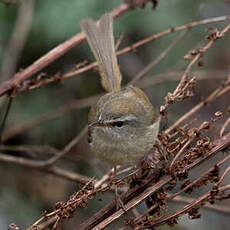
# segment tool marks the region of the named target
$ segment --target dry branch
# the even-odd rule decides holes
[[[189,30],[192,28],[197,26],[215,22],[225,21],[229,19],[230,19],[230,18],[229,14],[228,16],[224,16],[206,19],[199,21],[192,22],[184,25],[168,29],[156,34],[154,34],[146,38],[122,49],[117,51],[117,55],[120,55],[130,51],[132,51],[139,47],[143,46],[143,45],[160,38],[163,36],[176,32],[185,30]],[[25,81],[23,86],[16,90],[19,92],[21,92],[38,88],[50,83],[55,82],[75,76],[87,71],[91,70],[97,66],[97,62],[94,62],[82,67],[84,63],[80,63],[76,65],[78,67],[73,70],[72,70],[65,73],[64,74],[58,73],[53,76],[49,77],[44,76],[44,78],[39,76],[35,80],[29,81]],[[168,53],[171,49],[170,45],[160,56],[146,67],[147,69],[151,68],[160,62],[163,57],[164,59],[164,55]],[[141,76],[144,75],[146,70],[143,70],[143,72],[141,71],[134,79],[140,74]],[[1,85],[0,87],[0,93],[1,91]],[[174,44],[172,44],[173,48]],[[135,79],[135,83],[137,82]]]
[[[210,33],[207,37],[210,41],[203,47],[198,49],[199,50],[194,50],[190,51],[189,58],[190,58],[194,57],[190,63],[188,65],[183,75],[182,76],[180,81],[177,87],[174,91],[173,93],[168,93],[167,97],[166,98],[166,102],[164,106],[161,106],[160,111],[163,116],[169,106],[169,105],[175,103],[176,101],[180,101],[184,98],[186,98],[192,96],[193,94],[189,92],[189,88],[193,83],[195,79],[194,77],[190,79],[188,75],[190,72],[192,67],[204,54],[209,49],[210,49],[215,42],[216,41],[224,36],[230,29],[230,24],[229,24],[221,31],[215,30]]]
[[[144,181],[144,183],[137,187],[131,188],[125,193],[120,197],[124,203],[124,207],[126,211],[128,211],[137,205],[142,202],[148,197],[158,192],[168,184],[172,183],[176,175],[163,175],[161,170],[157,172],[152,172]],[[113,222],[120,217],[125,214],[123,209],[116,211],[116,205],[114,201],[104,207],[88,220],[75,228],[78,229],[101,229],[105,227]],[[214,146],[210,151],[206,153],[204,157],[196,160],[190,165],[186,165],[183,170],[187,172],[201,164],[202,162],[218,153],[226,148],[230,143],[230,132],[209,145]],[[207,200],[211,195],[210,191],[203,196],[191,202],[190,206],[187,206],[174,214],[160,218],[153,222],[151,226],[160,225],[158,224],[164,223],[173,218],[187,211],[192,207],[202,202],[200,201]],[[51,225],[57,221],[57,209],[52,215],[48,214],[47,222]],[[109,189],[108,184],[104,187],[92,188],[89,190],[91,195]],[[199,181],[204,179],[213,172],[213,167],[199,177]],[[228,189],[229,191],[230,187],[228,186],[222,187],[218,188],[220,192]],[[165,199],[172,199],[181,193],[175,195],[171,195],[167,198],[166,196]],[[220,166],[230,158],[229,155],[225,160],[220,162],[219,165]],[[80,202],[80,200],[86,201],[84,197],[79,197],[76,202]],[[136,225],[140,222],[140,218],[136,218],[136,224],[134,219],[133,221]],[[46,222],[39,225],[40,229],[45,229],[41,226],[46,226]],[[198,178],[194,183],[191,183],[191,186],[195,186],[198,182]],[[156,208],[160,204],[155,204],[152,209]],[[210,181],[213,178],[209,178]],[[47,214],[45,217],[47,218]]]
[[[225,131],[229,123],[229,117],[222,127],[219,135],[213,140],[206,134],[213,123],[208,121],[201,121],[197,127],[193,121],[188,121],[186,125],[179,127],[180,124],[206,104],[223,95],[230,90],[230,79],[228,79],[208,97],[175,122],[169,129],[159,134],[159,141],[154,145],[153,153],[162,153],[165,157],[155,169],[155,162],[151,162],[151,158],[141,161],[138,165],[131,168],[132,172],[123,178],[115,180],[111,177],[112,171],[108,172],[98,181],[92,178],[65,170],[55,165],[59,160],[64,158],[86,133],[86,127],[61,150],[51,149],[52,156],[46,160],[40,160],[14,156],[6,154],[0,154],[0,162],[12,163],[49,173],[85,184],[80,190],[76,192],[65,202],[57,202],[55,209],[51,213],[46,213],[26,230],[43,229],[50,227],[55,230],[63,220],[71,218],[75,211],[87,207],[89,200],[93,199],[96,194],[102,194],[113,190],[115,185],[126,191],[120,197],[124,205],[124,209],[115,210],[117,205],[114,200],[104,207],[87,220],[77,226],[76,229],[102,229],[109,225],[142,202],[147,202],[149,208],[138,216],[126,219],[124,229],[142,229],[167,224],[171,226],[177,223],[178,217],[183,214],[188,213],[191,218],[200,218],[199,209],[208,203],[212,204],[217,200],[229,199],[230,195],[225,193],[230,189],[230,184],[222,185],[225,178],[230,170],[230,166],[223,166],[230,158],[230,154],[214,163],[192,182],[190,176],[194,169],[222,151],[228,151],[230,143],[230,133]],[[97,63],[93,63],[62,75],[58,74],[50,78],[40,78],[32,84],[25,81],[77,45],[84,41],[84,34],[80,33],[49,52],[23,71],[18,73],[10,80],[0,85],[0,97],[12,90],[23,91],[42,86],[58,79],[70,77],[93,68]],[[218,39],[223,37],[230,28],[229,24],[221,31],[211,31],[208,37],[209,42],[203,47],[190,53],[188,58],[192,59],[185,70],[177,87],[166,99],[165,106],[160,108],[163,115],[172,103],[192,97],[191,89],[195,82],[195,78],[188,77],[192,67],[213,44]],[[176,31],[188,30],[192,27],[203,24],[220,21],[225,21],[230,18],[229,15],[195,22],[169,29],[149,37],[117,52],[119,54],[125,53],[153,40]],[[38,120],[33,120],[26,124],[18,127],[4,137],[6,139],[44,121],[55,118],[64,114],[74,108],[81,108],[89,105],[94,102],[95,97],[83,100],[81,105],[75,104],[59,109],[57,114],[53,113],[42,117]],[[171,213],[167,210],[166,204],[184,193],[191,193],[200,188],[205,188],[200,197],[190,200],[187,205]],[[144,4],[148,0],[139,0],[135,1],[127,1],[111,12],[114,17],[118,17],[139,4]],[[177,38],[161,55],[136,77],[135,81],[140,79],[153,65],[163,58],[176,43]],[[152,1],[154,6],[158,1]],[[211,189],[205,185],[212,185]],[[121,169],[120,173],[125,173]]]
[[[21,83],[53,62],[62,56],[74,47],[78,45],[84,41],[85,37],[84,33],[81,32],[53,49],[24,70],[19,72],[15,74],[11,80],[3,82],[0,86],[0,96],[1,96],[13,89],[16,89]],[[110,12],[112,14],[114,18],[118,18],[119,17],[134,7],[139,5],[139,2],[135,5],[127,3],[121,3],[117,8]]]
[[[18,90],[19,85],[32,76],[62,56],[74,47],[80,44],[84,41],[85,37],[83,33],[79,33],[72,38],[61,44],[46,54],[24,70],[20,72],[15,74],[11,80],[3,82],[0,86],[0,96],[4,95],[11,90]],[[188,30],[196,26],[205,24],[210,23],[224,21],[230,19],[229,15],[225,16],[217,17],[194,22],[193,22],[180,26],[168,29],[157,34],[155,34],[145,39],[123,49],[117,52],[117,56],[118,55],[128,52],[153,40],[155,40],[170,33],[184,30]],[[97,66],[96,62],[93,63],[88,65],[75,71],[61,75],[61,77],[59,73],[52,78],[47,78],[42,81],[40,80],[36,83],[32,82],[32,86],[28,82],[23,90],[33,89],[58,80],[68,78],[78,74],[89,70]],[[111,12],[115,19],[134,7],[129,4],[124,3],[118,7]]]

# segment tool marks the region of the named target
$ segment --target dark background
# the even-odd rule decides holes
[[[76,100],[84,98],[104,92],[100,85],[99,76],[96,71],[90,71],[57,83],[52,83],[41,88],[19,94],[14,100],[7,120],[4,135],[7,139],[3,144],[12,145],[21,145],[52,146],[61,150],[71,139],[77,135],[87,122],[88,107],[80,110],[70,109],[59,118],[40,123],[15,135],[13,130],[19,126],[46,115],[52,113]],[[9,224],[13,222],[23,229],[29,226],[39,218],[44,210],[51,211],[57,201],[66,200],[75,191],[79,189],[78,183],[31,169],[8,163],[0,163],[0,229],[6,229]],[[80,31],[78,20],[88,17],[98,20],[101,15],[117,7],[123,1],[101,0],[94,1],[90,0],[79,1],[73,0],[64,1],[60,0],[36,0],[34,4],[31,25],[21,53],[19,56],[16,71],[27,67],[40,57]],[[225,15],[230,12],[230,2],[222,0],[195,0],[191,1],[177,0],[169,1],[161,0],[155,10],[151,10],[151,3],[143,9],[139,8],[124,14],[114,24],[114,31],[116,40],[121,34],[125,35],[120,47],[124,47],[153,34],[172,27],[207,18]],[[160,105],[164,104],[164,97],[176,87],[177,81],[181,76],[188,62],[183,60],[183,56],[190,50],[204,45],[208,26],[223,28],[226,22],[195,27],[188,32],[167,57],[149,72],[146,77],[155,79],[164,77],[169,74],[173,75],[172,79],[144,88],[157,110]],[[203,78],[196,86],[196,94],[194,98],[171,107],[168,117],[169,125],[212,91],[226,77],[229,66],[230,52],[229,33],[225,38],[218,41],[205,55],[202,60],[205,66],[199,68],[196,64],[193,69],[196,79]],[[130,52],[119,56],[119,62],[123,76],[123,84],[127,83],[150,62],[160,55],[169,44],[175,39],[178,34],[174,33],[140,47],[134,52]],[[99,179],[102,174],[100,163],[89,153],[85,137],[66,157],[60,165],[65,168],[89,176],[94,176]],[[17,18],[18,4],[7,5],[0,2],[0,68],[2,70],[7,53],[7,49]],[[76,47],[42,71],[51,76],[58,72],[64,73],[72,69],[75,64],[85,60],[94,61],[86,42]],[[226,216],[208,211],[203,211],[201,220],[190,220],[186,217],[181,218],[180,224],[174,229],[193,229],[200,230],[229,229],[229,220]],[[72,229],[71,225],[90,216],[100,207],[113,197],[112,194],[101,202],[94,199],[88,208],[77,211],[71,221],[66,221],[65,229]],[[211,106],[200,112],[201,119],[211,118],[216,110],[226,109],[230,94],[214,102]],[[17,156],[29,157],[23,152],[7,151],[7,153]],[[1,98],[1,118],[6,108],[6,100]],[[39,153],[31,153],[43,158],[47,156],[45,152]],[[5,77],[1,71],[0,79],[1,81],[12,76]],[[7,137],[11,131],[14,135]]]

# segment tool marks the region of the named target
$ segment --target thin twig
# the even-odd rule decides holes
[[[162,114],[165,114],[165,112],[169,106],[172,102],[171,101],[176,101],[176,99],[182,90],[185,86],[188,81],[188,74],[191,70],[192,66],[196,63],[207,50],[210,49],[217,39],[222,38],[230,29],[230,24],[227,25],[227,26],[222,29],[222,31],[218,32],[215,31],[210,38],[211,40],[203,47],[198,50],[197,51],[194,57],[185,70],[184,74],[183,74],[179,83],[173,93],[170,93],[170,103],[166,100],[166,102],[164,106],[161,106],[161,110],[160,108]]]
[[[94,104],[102,94],[98,94],[100,95],[96,95],[81,99],[75,100],[55,110],[31,119],[27,121],[18,123],[13,125],[12,127],[8,127],[4,133],[2,138],[4,142],[28,130],[45,122],[55,119],[59,118],[75,110],[76,110],[88,107]],[[179,79],[180,72],[171,72],[169,73],[159,74],[153,77],[149,78],[142,79],[137,85],[142,88],[146,88],[156,84],[159,84],[166,81],[178,81]],[[216,79],[216,78],[220,79],[221,75],[225,74],[225,71],[213,71],[208,72],[200,71],[195,71],[193,75],[199,75],[199,80],[210,79],[211,78]],[[207,103],[211,101],[207,98],[201,107],[194,107],[194,111],[191,111],[191,113],[188,117],[194,113]],[[176,126],[183,121],[179,120],[175,124]],[[182,119],[187,113],[181,117]],[[215,97],[211,99],[215,100]],[[222,94],[218,95],[221,96]]]
[[[120,55],[127,52],[134,50],[139,47],[150,42],[151,41],[158,39],[161,37],[171,33],[184,30],[188,30],[191,28],[196,26],[214,22],[219,21],[226,20],[230,19],[230,16],[225,16],[221,17],[213,18],[203,20],[201,21],[189,23],[184,25],[173,28],[168,29],[161,32],[148,37],[148,38],[142,40],[133,44],[119,51],[117,51],[117,55]],[[64,79],[72,77],[84,72],[88,71],[96,67],[98,62],[94,62],[90,64],[79,69],[71,71],[69,71],[66,73],[59,76],[61,74],[57,74],[59,80],[59,78]],[[40,81],[36,84],[31,86],[33,90],[34,89],[37,88],[49,83],[54,82],[57,80],[55,76],[56,76],[55,74],[54,77],[49,78],[42,81]],[[22,91],[30,89],[30,86],[28,89],[26,86],[26,88],[22,90]]]
[[[214,170],[215,170],[215,166],[212,167],[208,169],[203,173],[202,172],[201,176],[183,188],[182,188],[176,193],[172,194],[166,199],[171,200],[173,199],[187,190],[188,190],[198,183],[200,181],[206,177]],[[230,155],[226,157],[215,165],[218,167],[219,167],[225,163],[226,161],[230,160]]]
[[[42,167],[47,167],[54,164],[71,150],[82,138],[87,132],[88,127],[86,125],[79,134],[66,145],[64,149],[57,154],[53,156],[53,157],[49,159],[45,162],[44,163]]]
[[[216,212],[224,214],[230,215],[230,208],[226,205],[219,205],[213,204],[211,205],[207,203],[206,205],[205,203],[204,209],[205,209]],[[189,203],[190,203],[194,201],[195,200],[189,197],[182,196],[178,196],[174,198],[173,197],[173,201],[172,199],[171,202],[188,204]]]
[[[181,71],[177,71],[173,72],[171,71],[167,71],[167,72],[156,74],[150,77],[142,79],[136,84],[140,87],[143,88],[147,88],[154,85],[161,84],[168,81],[172,81],[172,82],[176,81],[180,81],[180,80],[182,73]],[[199,76],[199,80],[198,78],[197,81],[208,80],[222,80],[226,78],[226,76],[225,78],[227,72],[222,70],[218,71],[213,69],[214,70],[205,70],[193,71],[194,76]]]
[[[81,182],[79,183],[85,184],[92,180],[92,178],[86,176],[78,173],[66,170],[56,166],[53,166],[49,168],[42,169],[42,171],[47,172],[56,176],[61,177],[68,180],[76,182]]]
[[[181,194],[187,190],[193,187],[200,181],[207,177],[214,169],[215,171],[215,166],[214,166],[210,168],[203,173],[202,174],[201,176],[183,188],[181,188],[178,192],[171,194],[167,196],[165,201],[172,201],[177,198]],[[156,204],[152,206],[145,211],[136,218],[135,218],[134,222],[137,223],[141,221],[143,217],[147,215],[150,212],[157,207],[157,204]],[[219,167],[227,161],[230,160],[230,155],[229,155],[219,162],[218,162],[216,166]]]
[[[14,88],[19,86],[22,82],[29,78],[33,75],[41,70],[62,56],[74,47],[80,44],[85,40],[85,36],[83,32],[79,33],[63,43],[59,45],[40,58],[35,62],[29,66],[24,70],[17,73],[14,76],[11,80],[3,82],[0,86],[0,96],[4,95],[5,93]],[[115,18],[117,18],[125,13],[131,9],[132,7],[130,4],[126,3],[121,3],[117,8],[110,12],[113,16]]]
[[[8,80],[15,72],[16,70],[17,64],[21,54],[21,52],[24,46],[32,23],[34,10],[34,0],[23,0],[19,6],[16,20],[12,35],[4,57],[1,69],[1,80],[4,81]]]
[[[228,166],[227,169],[226,168],[219,180],[217,184],[215,185],[219,186],[223,181],[225,177],[230,170],[230,166]]]
[[[22,82],[29,78],[60,57],[74,47],[82,43],[85,38],[84,33],[79,33],[72,38],[61,44],[55,48],[39,59],[34,63],[21,72],[17,73],[12,80],[3,82],[0,86],[0,96],[4,95],[5,93],[14,88],[19,86]],[[211,23],[225,21],[230,19],[229,15],[225,16],[217,17],[189,23],[184,25],[168,29],[157,34],[151,36],[132,45],[125,48],[117,52],[117,56],[118,55],[128,52],[153,40],[155,40],[170,33],[184,30],[188,30],[196,26]],[[62,79],[68,78],[89,70],[97,66],[96,61],[86,66],[75,71],[72,71],[61,76]],[[110,13],[116,18],[128,11],[132,8],[129,4],[123,3],[118,7]],[[55,79],[45,79],[45,84],[55,81],[56,81],[56,77]],[[39,82],[38,87],[44,84],[40,83]],[[34,85],[33,88],[37,88]]]
[[[87,130],[87,127],[84,127],[81,132],[66,145],[63,150],[59,151],[58,153],[47,160],[43,161],[39,160],[35,160],[27,159],[22,157],[18,157],[12,156],[5,154],[0,154],[0,162],[8,162],[15,163],[20,165],[37,169],[42,168],[46,168],[54,164],[70,151],[79,141],[85,134]]]
[[[227,128],[227,127],[230,123],[230,116],[225,122],[222,127],[220,131],[220,136],[223,136],[225,131]]]
[[[174,166],[176,161],[182,154],[189,145],[194,141],[197,136],[197,133],[199,133],[203,126],[203,123],[202,123],[199,128],[198,128],[196,132],[194,132],[192,136],[189,139],[178,152],[172,160],[170,165],[169,167],[170,171],[172,170],[173,166]]]
[[[115,47],[115,49],[116,51],[119,47],[124,38],[124,34],[121,34],[116,42]]]
[[[111,209],[114,208],[113,203],[105,207],[93,216],[88,220],[77,227],[82,230],[91,229],[101,229],[112,223],[114,221],[120,217],[125,213],[123,209],[118,210],[118,211],[113,214],[109,215],[109,217],[105,218],[106,214],[110,213]],[[146,199],[146,197],[150,196],[160,189],[160,188],[166,184],[172,179],[171,176],[165,176],[160,179],[160,181],[153,185],[151,185],[144,191],[140,194],[139,194],[134,198],[126,204],[124,206],[125,210],[127,211],[134,207],[144,200]],[[185,166],[185,170],[188,171],[199,165],[205,160],[206,160],[215,154],[223,149],[228,145],[230,144],[230,132],[223,137],[213,142],[211,145],[216,146],[210,150],[204,158],[196,160],[194,163],[187,166]],[[98,223],[98,220],[100,220],[100,223]]]
[[[137,82],[150,71],[151,71],[151,69],[159,63],[160,63],[160,61],[166,57],[169,52],[173,49],[184,36],[186,32],[187,31],[184,31],[180,33],[176,38],[159,56],[150,63],[142,70],[130,81],[129,85],[137,84],[135,83]]]
[[[214,100],[221,96],[230,90],[230,84],[229,86],[230,81],[227,80],[224,85],[224,86],[222,85],[211,93],[208,97],[199,103],[195,106],[188,112],[186,113],[182,116],[172,125],[164,132],[167,134],[169,134],[172,130],[189,117],[196,112],[209,103]]]
[[[74,110],[76,110],[90,106],[94,104],[98,99],[101,95],[101,94],[93,96],[77,100],[74,100],[59,108],[53,111],[43,114],[24,122],[21,122],[12,126],[12,127],[7,129],[3,136],[3,142],[4,142],[20,134],[21,133],[41,124],[41,123],[49,121],[61,117]]]
[[[159,219],[154,220],[153,225],[152,223],[151,227],[155,227],[161,225],[159,224],[164,223],[171,219],[173,219],[188,211],[193,207],[200,204],[202,202],[206,200],[210,197],[212,196],[212,194],[211,192],[207,192],[205,195],[201,196],[200,197],[195,199],[187,205],[184,207],[180,209],[172,214],[167,215],[163,217],[157,218]],[[226,185],[219,188],[218,189],[219,192],[224,192],[222,191],[230,190],[230,185]]]
[[[0,131],[0,141],[2,144],[3,140],[3,134],[6,123],[10,110],[13,100],[13,97],[9,97],[7,104],[7,107],[4,115],[3,120],[1,124]]]

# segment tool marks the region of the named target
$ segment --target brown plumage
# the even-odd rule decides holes
[[[91,109],[89,114],[88,123],[89,136],[88,140],[93,153],[95,153],[100,159],[105,161],[114,165],[130,163],[148,154],[154,144],[158,133],[160,120],[154,116],[154,109],[147,96],[141,89],[131,86],[121,89],[121,76],[115,52],[113,33],[113,19],[109,14],[105,14],[100,20],[98,25],[90,19],[86,19],[80,22],[81,27],[93,52],[98,64],[102,85],[108,93],[101,97],[95,105]]]

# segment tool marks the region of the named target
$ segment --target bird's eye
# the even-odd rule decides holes
[[[119,121],[117,122],[116,123],[117,128],[118,127],[122,127],[124,123],[125,122]]]
[[[118,122],[113,122],[112,125],[114,127],[119,127],[119,128],[123,126],[124,124],[124,122],[122,121],[116,121]]]

